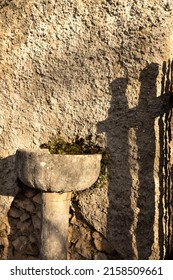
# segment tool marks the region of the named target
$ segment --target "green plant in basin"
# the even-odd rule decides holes
[[[49,149],[50,153],[53,154],[66,154],[73,155],[98,154],[102,154],[101,167],[100,175],[99,176],[97,180],[92,187],[94,188],[99,187],[103,187],[108,181],[107,167],[109,159],[109,152],[100,145],[95,143],[97,141],[93,141],[93,136],[89,135],[86,139],[78,137],[78,136],[71,142],[67,142],[59,133],[55,138],[51,140],[46,143],[40,145],[40,148],[47,149]]]

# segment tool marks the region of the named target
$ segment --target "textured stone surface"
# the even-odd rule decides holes
[[[169,61],[173,56],[172,11],[173,0],[116,0],[101,0],[59,1],[51,0],[7,1],[3,0],[0,6],[0,100],[1,107],[0,114],[0,156],[4,157],[0,162],[0,210],[1,221],[4,221],[16,191],[16,178],[13,162],[8,156],[15,154],[17,148],[36,148],[60,130],[63,136],[73,140],[76,135],[85,136],[89,133],[103,133],[104,145],[108,146],[111,152],[111,156],[108,169],[109,173],[109,184],[100,200],[105,201],[106,196],[109,203],[101,206],[98,214],[97,209],[98,205],[88,203],[88,196],[82,196],[79,202],[82,207],[82,215],[91,217],[92,211],[96,213],[92,218],[91,224],[95,225],[101,217],[99,213],[104,212],[104,221],[101,226],[102,232],[106,230],[107,239],[123,258],[134,259],[163,259],[171,241],[170,213],[172,204],[171,173],[171,114],[165,112],[168,101],[162,97],[170,90],[170,73],[171,67]],[[95,190],[96,198],[100,191]]]
[[[94,189],[90,189],[83,192],[79,193],[76,199],[78,202],[78,204],[83,216],[88,223],[94,227],[97,231],[101,233],[106,237],[107,235],[107,220],[109,204],[108,196],[107,192],[108,190],[108,186],[104,186],[103,188]]]
[[[67,246],[68,236],[69,216],[69,212],[71,196],[71,192],[61,194],[57,193],[48,193],[46,192],[42,194],[43,205],[42,206],[42,219],[41,242],[41,259],[46,260],[67,260]]]
[[[40,259],[40,245],[41,223],[41,218],[39,218],[41,211],[41,206],[31,198],[39,195],[37,190],[27,188],[27,186],[20,186],[19,192],[15,198],[8,213],[8,240],[7,238],[8,243],[5,248],[7,252],[4,252],[4,259]],[[37,213],[35,215],[35,209],[37,209]],[[30,193],[30,197],[28,197],[28,193]]]
[[[69,229],[68,252],[68,259],[94,259],[94,257],[97,252],[96,248],[93,245],[92,235],[91,228],[90,228],[84,223],[76,218],[75,214],[70,221]]]
[[[100,172],[100,163],[102,156],[98,154],[88,155],[61,155],[51,154],[46,150],[41,150],[35,151],[37,150],[17,150],[16,155],[16,167],[18,178],[25,184],[30,187],[45,191],[52,192],[58,192],[81,191],[91,187],[94,184],[98,177]]]

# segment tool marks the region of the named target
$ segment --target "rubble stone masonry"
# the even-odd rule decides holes
[[[101,187],[73,194],[69,223],[68,259],[163,259],[169,256],[172,246],[172,121],[171,88],[173,67],[172,59],[173,51],[173,0],[21,0],[0,0],[0,7],[0,259],[39,259],[40,217],[40,193],[29,189],[18,181],[15,168],[15,153],[18,148],[32,148],[37,149],[60,131],[63,137],[68,140],[73,140],[76,136],[83,137],[100,134],[103,147],[109,148],[110,156],[108,167],[108,182]]]

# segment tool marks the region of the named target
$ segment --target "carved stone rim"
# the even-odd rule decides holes
[[[66,154],[62,155],[56,154],[50,154],[48,149],[43,149],[35,150],[33,149],[18,149],[16,152],[16,167],[18,178],[25,184],[30,187],[39,189],[43,191],[54,192],[58,192],[79,191],[84,190],[90,187],[94,184],[98,177],[100,172],[100,164],[102,156],[101,154],[82,154],[76,155]]]

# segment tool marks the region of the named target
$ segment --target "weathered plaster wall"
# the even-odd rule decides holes
[[[172,1],[166,0],[123,1],[89,0],[68,1],[42,0],[0,1],[0,154],[3,158],[0,162],[0,220],[7,225],[5,237],[1,238],[7,251],[9,228],[7,218],[7,213],[17,191],[17,185],[14,165],[16,148],[36,148],[59,131],[68,139],[73,139],[77,135],[84,137],[91,133],[102,133],[103,145],[110,149],[111,155],[109,166],[109,185],[102,188],[91,190],[77,195],[77,210],[86,222],[109,241],[113,249],[111,253],[114,258],[160,259],[164,257],[166,248],[171,241],[170,223],[163,219],[170,216],[172,199],[171,194],[170,132],[171,128],[171,113],[168,107],[169,100],[165,97],[170,88],[172,45]]]

